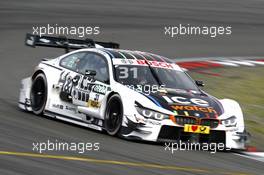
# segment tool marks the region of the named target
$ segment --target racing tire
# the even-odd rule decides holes
[[[119,95],[118,94],[114,94],[109,98],[107,107],[106,108],[104,126],[105,124],[105,128],[108,134],[113,136],[118,135],[120,130],[122,126],[123,116],[123,108],[122,101]]]
[[[42,115],[46,105],[47,97],[47,81],[45,76],[43,73],[39,73],[34,79],[32,83],[30,94],[31,104],[32,110],[34,114],[38,115]]]

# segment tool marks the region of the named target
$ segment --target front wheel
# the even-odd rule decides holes
[[[31,88],[30,96],[31,100],[31,105],[33,113],[37,115],[41,115],[43,112],[44,111],[47,99],[47,83],[45,75],[43,73],[39,73],[34,79]]]
[[[118,134],[119,131],[122,125],[123,113],[123,108],[121,99],[119,95],[115,94],[116,95],[112,95],[108,101],[108,104],[106,109],[105,118],[105,128],[108,134],[113,136]]]

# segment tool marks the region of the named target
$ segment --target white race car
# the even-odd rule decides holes
[[[106,132],[111,135],[117,135],[126,138],[157,142],[175,141],[187,141],[203,143],[224,143],[226,147],[236,149],[244,149],[246,138],[243,115],[240,106],[236,101],[228,99],[219,100],[198,88],[204,84],[200,81],[195,81],[190,78],[187,73],[171,60],[162,56],[144,52],[118,49],[119,45],[115,43],[97,42],[90,40],[76,40],[57,37],[41,36],[26,34],[26,45],[34,47],[40,46],[64,48],[68,53],[53,59],[43,59],[35,69],[33,75],[22,80],[22,87],[20,91],[19,107],[27,111],[31,111],[37,115],[43,115]],[[68,52],[71,49],[78,49],[72,52]]]

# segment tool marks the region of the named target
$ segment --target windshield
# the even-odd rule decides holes
[[[176,65],[171,63],[166,63],[167,65],[162,64],[162,68],[160,65],[151,63],[152,65],[147,64],[143,65],[139,65],[131,64],[130,65],[124,64],[116,64],[114,65],[115,69],[115,74],[116,80],[122,84],[132,86],[138,86],[138,85],[151,87],[152,86],[161,86],[164,88],[178,89],[191,90],[197,91],[199,90],[192,79],[183,71]],[[176,67],[166,67],[172,65]]]

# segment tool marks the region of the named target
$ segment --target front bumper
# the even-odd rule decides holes
[[[184,132],[183,127],[168,126],[164,125],[165,126],[162,126],[157,139],[158,142],[177,142],[181,140],[181,141],[186,142],[190,142],[209,143],[221,143],[225,144],[226,139],[226,135],[225,131],[212,130],[211,129],[210,134],[200,134],[190,133]]]
[[[211,129],[209,134],[200,134],[194,133],[184,132],[184,128],[182,126],[178,126],[171,121],[166,121],[156,122],[156,123],[152,121],[144,124],[134,122],[126,118],[126,119],[120,133],[122,137],[129,139],[137,140],[141,140],[155,142],[180,142],[178,141],[185,142],[206,143],[210,144],[211,143],[224,144],[226,148],[237,149],[245,149],[245,145],[247,138],[246,133],[241,133],[236,130],[236,131],[225,130],[223,126],[219,129],[220,127],[216,129]]]

